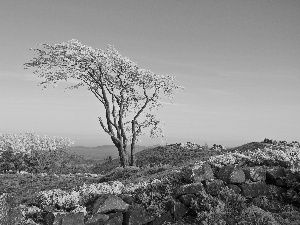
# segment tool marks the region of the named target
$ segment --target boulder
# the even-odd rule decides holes
[[[266,196],[273,198],[282,199],[284,193],[285,194],[287,192],[287,188],[283,187],[280,187],[275,185],[269,184],[268,187],[268,195]]]
[[[266,179],[266,170],[261,167],[245,167],[247,168],[243,168],[244,174],[245,174],[245,178],[255,182],[256,181],[265,181]]]
[[[233,184],[230,184],[226,185],[228,188],[233,190],[236,194],[240,194],[241,192],[241,188],[238,186]]]
[[[283,187],[287,187],[287,181],[285,177],[281,178],[277,178],[275,181],[275,185],[278,186]]]
[[[199,165],[195,165],[193,169],[192,168],[194,182],[199,182],[203,181],[208,180],[210,181],[214,179],[214,175],[213,171],[211,167],[208,163],[204,163],[206,164]]]
[[[119,196],[124,202],[130,205],[136,202],[134,197],[131,195],[127,194],[123,194]]]
[[[138,204],[135,203],[135,204],[130,205],[127,212],[124,213],[123,222],[124,225],[141,225],[146,224],[154,220],[154,216],[150,215],[142,205]]]
[[[176,192],[177,197],[178,197],[185,194],[194,194],[200,192],[204,190],[203,184],[200,182],[196,182],[198,183],[187,184],[179,187],[179,188]]]
[[[105,222],[109,220],[109,216],[105,214],[102,214],[99,213],[92,215],[87,221],[85,224],[86,225],[101,225],[105,224]]]
[[[211,195],[214,196],[218,195],[218,194],[225,186],[224,182],[221,180],[217,179],[210,182],[211,181],[205,181],[204,185],[205,187],[206,192]]]
[[[172,216],[176,222],[177,221],[179,220],[184,216],[185,216],[188,211],[188,209],[184,204],[179,201],[175,200],[169,200],[166,204],[166,210],[171,212]]]
[[[266,170],[266,180],[267,182],[272,184],[276,184],[276,179],[278,179],[286,176],[286,172],[285,172],[284,168],[280,167],[273,167],[275,168],[270,168]]]
[[[241,193],[244,197],[249,198],[254,198],[263,195],[267,195],[268,193],[268,186],[265,182],[261,181],[257,181],[259,182],[247,183],[240,185],[242,191]]]
[[[231,166],[225,166],[220,169],[218,173],[217,177],[227,183],[232,184],[237,184],[244,183],[245,181],[245,175],[243,170],[239,167],[230,165]]]
[[[62,220],[63,216],[67,214],[66,212],[53,212],[53,214],[55,218],[54,217],[53,225],[60,225],[62,224]]]
[[[13,195],[6,193],[5,193],[0,196],[0,218],[1,224],[18,224],[18,222],[20,222],[23,217],[21,209],[16,203],[15,198]]]
[[[55,217],[53,213],[51,212],[45,212],[44,221],[45,225],[53,225],[54,223]]]
[[[62,219],[61,225],[84,225],[84,213],[80,212],[76,213],[68,213],[63,216]]]
[[[185,194],[187,195],[183,195],[179,197],[180,202],[184,204],[186,207],[190,207],[191,204],[193,200],[195,200],[198,198],[193,194]]]
[[[174,222],[174,221],[170,212],[169,211],[163,214],[159,217],[149,223],[148,225],[159,225],[167,223],[171,223]]]
[[[128,210],[129,205],[123,201],[120,197],[110,194],[101,194],[96,201],[93,206],[93,214],[99,213],[102,214],[109,212],[124,212]]]
[[[107,225],[122,225],[123,223],[123,213],[119,212],[115,213],[112,213],[108,214],[109,218],[110,219],[103,224]]]

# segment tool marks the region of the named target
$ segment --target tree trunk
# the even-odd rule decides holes
[[[130,162],[130,166],[135,166],[136,162],[135,161],[135,148],[136,136],[135,125],[135,121],[132,121],[132,134],[131,149]]]
[[[118,148],[120,163],[120,167],[121,165],[124,169],[127,165],[128,167],[128,156],[126,151],[126,147],[125,149],[122,145],[116,146]]]

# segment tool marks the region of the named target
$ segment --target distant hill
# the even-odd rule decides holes
[[[268,146],[270,145],[262,142],[251,142],[237,147],[232,148],[228,148],[228,152],[237,152],[242,153],[249,150],[252,151],[259,148],[262,149],[267,146]]]
[[[92,147],[78,146],[74,146],[69,148],[69,151],[73,152],[79,155],[82,155],[85,159],[90,160],[102,160],[110,156],[114,159],[119,157],[117,148],[113,145],[101,145],[103,146]],[[149,147],[136,145],[136,152],[138,152],[148,148],[151,148]],[[130,146],[127,146],[128,150],[130,150]]]

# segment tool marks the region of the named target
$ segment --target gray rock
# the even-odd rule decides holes
[[[236,194],[240,194],[241,192],[241,188],[239,186],[232,184],[228,184],[227,186],[228,188],[233,190]]]
[[[207,180],[211,181],[212,180],[215,178],[214,175],[213,171],[210,165],[206,163],[200,166],[195,166],[192,171],[193,171],[193,174],[194,182],[199,182]]]
[[[265,181],[266,179],[266,170],[264,168],[260,167],[245,167],[247,168],[243,168],[243,170],[245,174],[245,178],[250,180],[253,181]]]
[[[205,189],[207,193],[213,196],[219,195],[218,194],[225,186],[224,182],[221,180],[217,179],[210,182],[211,181],[205,181]]]
[[[120,197],[114,195],[108,194],[103,194],[99,196],[99,197],[96,201],[93,206],[93,214],[100,213],[105,214],[103,213],[112,212],[124,212],[128,210],[129,205],[123,201]]]
[[[87,221],[85,224],[86,225],[104,225],[106,221],[110,220],[109,219],[109,216],[105,214],[100,214],[99,213],[92,215]]]
[[[223,166],[218,173],[217,177],[225,182],[229,184],[237,184],[244,183],[245,181],[245,175],[242,169],[236,166]]]
[[[142,205],[138,204],[135,203],[135,204],[129,206],[129,208],[127,212],[125,212],[123,219],[123,223],[126,225],[141,225],[146,224],[154,220],[154,216],[150,215]]]
[[[105,225],[122,225],[123,223],[123,213],[119,212],[115,213],[111,213],[107,215],[109,215],[109,219],[110,220],[106,221]]]
[[[184,217],[188,211],[188,208],[182,203],[178,201],[174,201],[173,204],[173,206],[170,211],[175,221],[178,221],[182,219],[182,217]]]
[[[268,193],[268,186],[265,182],[261,181],[257,181],[259,182],[247,183],[240,185],[242,191],[242,195],[247,198],[252,198],[257,197],[263,195],[267,195]]]
[[[196,182],[198,183],[187,184],[180,187],[179,188],[176,192],[176,193],[178,197],[185,194],[194,194],[200,192],[204,190],[204,187],[202,183],[200,182]]]
[[[159,217],[155,219],[156,220],[150,222],[148,225],[160,225],[166,223],[170,223],[174,222],[174,221],[170,212],[167,212],[165,213]]]
[[[76,213],[69,213],[65,214],[62,218],[62,222],[61,225],[84,225],[84,213],[80,212]]]

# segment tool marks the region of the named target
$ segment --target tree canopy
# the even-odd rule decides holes
[[[109,45],[106,50],[96,49],[84,45],[77,40],[73,39],[65,43],[51,45],[47,44],[42,44],[37,48],[33,49],[37,55],[29,63],[25,63],[26,68],[34,68],[34,74],[38,74],[39,77],[45,80],[39,84],[45,88],[49,86],[56,87],[60,81],[67,81],[71,79],[76,79],[79,83],[68,86],[67,89],[76,89],[82,86],[87,87],[101,103],[105,109],[105,119],[99,117],[100,124],[103,129],[110,137],[112,141],[119,151],[120,161],[122,166],[126,166],[128,163],[127,145],[130,138],[131,144],[131,158],[130,165],[134,165],[134,148],[138,137],[142,135],[144,128],[150,128],[150,134],[152,138],[163,134],[160,125],[160,120],[158,120],[152,110],[162,106],[161,101],[165,97],[171,99],[176,91],[184,88],[175,84],[175,77],[167,75],[159,75],[148,70],[139,68],[137,64],[133,62],[126,57],[122,57],[119,53],[113,46]]]

